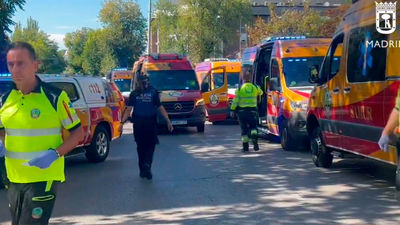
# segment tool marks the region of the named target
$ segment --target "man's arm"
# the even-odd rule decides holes
[[[0,139],[3,143],[4,145],[5,141],[5,130],[3,129],[1,130],[0,131]]]
[[[394,109],[393,109],[388,120],[386,125],[382,133],[382,135],[388,135],[386,136],[392,135],[395,129],[399,124],[399,112],[396,108]]]
[[[122,123],[125,123],[128,119],[132,112],[133,108],[132,106],[127,106],[122,117]]]
[[[75,148],[84,137],[84,134],[82,126],[79,126],[72,131],[70,132],[70,136],[65,140],[64,140],[63,144],[56,149],[56,150],[60,156],[63,156],[67,154]]]
[[[163,117],[167,123],[168,130],[171,132],[173,131],[173,126],[168,116],[168,114],[165,109],[161,104],[158,108],[158,110]]]

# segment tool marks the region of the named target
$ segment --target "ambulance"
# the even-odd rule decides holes
[[[101,162],[105,160],[109,154],[111,141],[120,137],[122,133],[121,114],[125,107],[123,98],[116,86],[101,78],[85,76],[49,75],[39,75],[40,79],[45,82],[53,85],[66,92],[70,98],[72,106],[76,111],[82,125],[85,135],[75,150],[72,154],[80,153],[83,149],[89,162]],[[0,85],[10,84],[12,82],[10,77],[0,77]],[[69,131],[63,130],[63,138],[69,137]]]
[[[215,70],[211,70],[219,67],[224,67],[227,75],[228,81],[227,79],[228,84],[226,93],[221,93],[221,95],[227,95],[227,98],[218,98],[218,104],[211,104],[211,99],[205,99],[205,104],[207,105],[208,121],[215,123],[221,121],[232,119],[236,120],[236,118],[230,118],[230,107],[235,96],[235,92],[239,86],[239,80],[241,68],[241,62],[234,60],[230,60],[226,58],[217,58],[213,59],[207,59],[203,62],[196,65],[196,76],[200,85],[210,70],[214,71],[210,74],[211,79],[215,80],[213,88],[217,89],[224,86],[224,69]],[[216,99],[212,100],[216,102]]]
[[[279,140],[284,150],[291,150],[308,145],[308,136],[306,128],[306,116],[309,96],[315,84],[309,83],[309,68],[313,65],[321,64],[324,57],[328,49],[331,39],[325,38],[307,38],[304,36],[296,37],[277,37],[269,38],[261,44],[248,50],[244,58],[243,65],[252,65],[253,83],[259,86],[264,90],[264,94],[260,100],[258,105],[259,115],[259,133],[266,134],[274,139]]]
[[[391,138],[391,144],[388,153],[381,150],[378,144],[379,139],[391,112],[395,106],[395,102],[400,84],[400,65],[398,61],[400,57],[400,31],[394,27],[400,19],[393,16],[395,11],[399,9],[399,4],[383,3],[378,3],[373,0],[364,0],[355,2],[347,12],[335,33],[330,47],[322,65],[315,65],[310,70],[310,81],[316,85],[311,94],[307,118],[307,130],[310,137],[312,160],[316,166],[328,168],[332,165],[333,153],[337,152],[339,156],[356,155],[373,159],[397,166],[396,181],[396,187],[400,190],[400,181],[398,153],[396,146],[397,137],[394,133]],[[341,56],[339,62],[334,61],[338,52]]]
[[[129,98],[131,85],[132,77],[132,70],[128,70],[127,68],[116,68],[111,71],[110,78],[111,82],[115,84],[118,88],[126,101]]]
[[[160,92],[161,103],[165,108],[173,126],[196,127],[198,132],[204,132],[206,114],[204,101],[196,75],[191,63],[186,56],[175,54],[152,54],[142,56],[133,66],[133,71],[132,90],[134,90],[135,81],[140,73],[145,73],[149,76],[151,85]],[[167,125],[163,118],[159,114],[158,119],[158,124],[161,126]]]

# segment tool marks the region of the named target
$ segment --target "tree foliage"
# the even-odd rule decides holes
[[[269,7],[271,14],[268,23],[261,18],[257,18],[252,26],[248,28],[248,33],[250,37],[251,43],[253,45],[260,43],[263,39],[273,36],[291,36],[304,35],[310,37],[332,37],[333,34],[337,26],[340,22],[346,10],[348,9],[349,5],[347,4],[332,10],[328,10],[326,14],[322,15],[314,10],[310,9],[310,4],[306,2],[302,11],[296,10],[286,10],[282,15],[278,15],[275,9],[275,5],[270,4]]]
[[[201,61],[205,58],[221,55],[221,44],[228,45],[232,42],[238,39],[238,35],[240,23],[246,23],[251,17],[251,2],[248,0],[179,0],[175,2],[168,0],[160,0],[156,6],[156,19],[152,30],[160,29],[160,48],[162,52],[171,52],[188,53],[193,61],[197,62]]]
[[[137,2],[130,0],[107,0],[99,14],[100,20],[103,24],[105,29],[108,33],[106,37],[112,53],[116,58],[118,66],[123,67],[131,67],[136,59],[138,59],[145,49],[146,37],[146,21],[141,12]]]
[[[78,30],[75,32],[66,34],[66,35],[64,39],[65,45],[67,47],[68,51],[68,68],[67,72],[72,74],[79,73],[84,73],[83,66],[82,67],[83,61],[83,52],[90,33],[92,30],[88,28],[84,28],[80,30]]]
[[[14,32],[11,38],[13,42],[18,41],[22,41],[30,43],[34,48],[36,52],[38,60],[40,61],[39,73],[59,73],[63,72],[66,66],[62,53],[58,51],[58,46],[54,41],[50,40],[48,35],[39,29],[39,25],[37,21],[36,21],[31,18],[28,18],[26,27],[22,27],[20,23],[16,25]]]
[[[15,13],[18,8],[23,10],[23,5],[25,4],[25,0],[1,0],[0,3],[0,28],[2,32],[0,32],[0,40],[4,42],[6,36],[5,32],[11,32],[10,26],[15,25],[15,23],[12,19],[12,17]]]

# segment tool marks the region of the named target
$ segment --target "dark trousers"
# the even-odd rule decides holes
[[[143,118],[136,117],[134,124],[134,135],[137,146],[138,161],[140,172],[149,172],[152,164],[155,147],[156,144],[158,144],[157,129],[157,123],[155,117],[148,117],[150,118],[142,117]]]
[[[137,142],[137,143],[138,163],[140,171],[141,172],[146,172],[150,170],[152,164],[154,151],[155,149],[155,143],[143,143]]]
[[[249,109],[240,109],[238,112],[238,116],[241,129],[242,138],[242,142],[245,143],[249,142],[250,137],[253,141],[257,141],[257,124],[258,114],[256,109],[251,108]]]
[[[47,225],[52,213],[56,197],[56,192],[57,186],[56,182],[52,182],[43,182],[23,184],[13,183],[9,183],[8,195],[12,220],[12,225]]]

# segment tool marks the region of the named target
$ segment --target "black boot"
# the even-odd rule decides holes
[[[247,142],[245,143],[243,143],[243,147],[242,151],[244,152],[248,152],[249,150],[249,143]]]
[[[152,180],[151,166],[148,164],[146,164],[143,166],[144,170],[144,178],[145,176],[148,180]]]
[[[254,151],[258,151],[259,149],[259,147],[257,139],[255,139],[254,141],[253,139]]]

